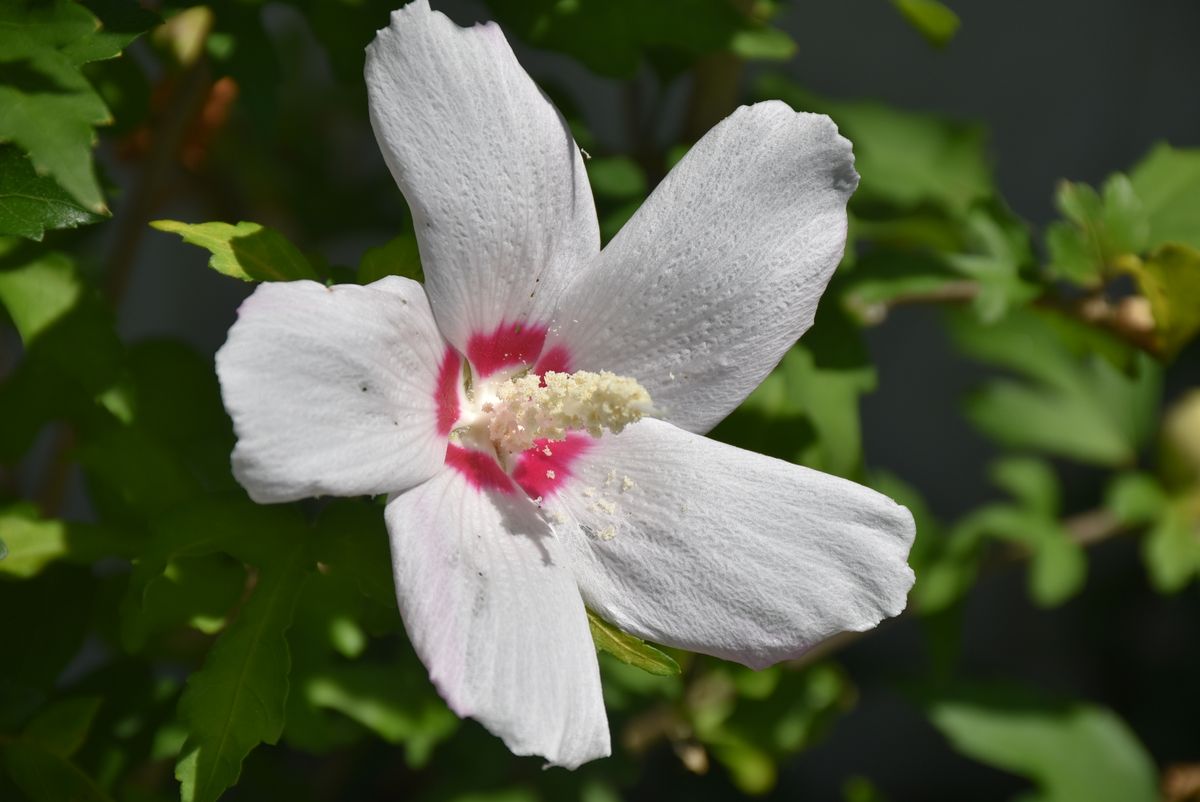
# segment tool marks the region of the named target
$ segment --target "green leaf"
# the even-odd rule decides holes
[[[1145,473],[1132,472],[1118,475],[1108,487],[1105,497],[1105,506],[1123,523],[1131,525],[1143,524],[1157,519],[1165,508],[1167,501],[1166,493],[1157,480]]]
[[[855,167],[862,177],[851,206],[863,218],[878,218],[883,209],[915,210],[928,205],[955,217],[963,216],[975,203],[995,196],[984,130],[978,126],[896,109],[875,102],[838,102],[826,100],[803,89],[780,75],[765,75],[756,83],[756,94],[760,99],[779,98],[794,108],[830,114],[843,134],[854,143]]]
[[[313,705],[342,713],[375,733],[389,743],[405,745],[408,763],[412,766],[424,765],[436,745],[447,738],[457,729],[458,719],[435,694],[428,692],[428,680],[418,673],[399,673],[394,665],[374,665],[359,664],[334,666],[308,679],[301,690]]]
[[[1163,509],[1162,514],[1149,530],[1142,541],[1142,556],[1153,585],[1160,593],[1173,593],[1181,590],[1200,574],[1200,495],[1194,493],[1175,499]]]
[[[23,738],[6,743],[0,750],[10,777],[31,802],[112,802],[111,798],[90,778],[69,760],[40,744]]]
[[[1147,245],[1149,228],[1147,215],[1128,178],[1116,173],[1105,182],[1102,196],[1088,185],[1065,181],[1060,183],[1056,196],[1056,205],[1067,220],[1053,224],[1047,229],[1047,243],[1051,259],[1050,270],[1053,275],[1086,286],[1097,286],[1110,276],[1127,255],[1140,253]]]
[[[641,669],[651,674],[666,676],[678,675],[681,670],[678,664],[672,657],[635,637],[621,631],[588,609],[587,614],[592,636],[598,651],[607,652],[623,662]]]
[[[1155,147],[1145,159],[1135,166],[1130,175],[1131,187],[1142,203],[1149,227],[1147,241],[1151,249],[1167,242],[1180,242],[1200,249],[1200,149],[1176,149],[1164,143]]]
[[[213,802],[239,779],[243,760],[258,743],[276,744],[282,732],[289,685],[290,659],[285,634],[291,623],[294,608],[308,574],[309,562],[306,546],[302,541],[261,569],[255,590],[234,623],[215,643],[202,668],[191,676],[179,704],[179,716],[189,733],[176,767],[176,777],[182,784],[183,802]]]
[[[794,39],[786,32],[777,28],[763,27],[761,28],[748,28],[735,32],[729,42],[730,51],[747,60],[758,60],[785,61],[795,55],[798,46]]]
[[[726,0],[657,0],[651,4],[636,0],[488,0],[488,5],[495,18],[514,34],[535,47],[560,51],[582,62],[588,68],[605,76],[631,78],[646,61],[668,76],[680,73],[705,54],[724,51],[736,53],[744,58],[789,58],[794,47],[785,33],[766,27],[769,8],[755,7],[746,12]]]
[[[318,274],[301,252],[278,232],[253,222],[240,222],[235,225],[219,222],[190,224],[169,220],[152,221],[151,226],[160,231],[179,234],[185,242],[207,249],[212,255],[208,265],[223,274],[246,281],[288,281],[300,279],[319,279]]]
[[[35,576],[47,564],[64,556],[67,550],[66,526],[62,521],[36,519],[36,511],[27,507],[20,507],[0,510],[0,531],[3,531],[11,553],[0,564],[0,573],[23,578]]]
[[[1053,703],[1004,690],[988,690],[936,696],[924,703],[929,718],[959,752],[988,765],[1029,778],[1039,787],[1036,793],[1020,797],[1028,802],[1152,802],[1159,800],[1156,771],[1152,760],[1127,726],[1108,709],[1081,703]]]
[[[63,559],[79,562],[90,562],[102,556],[129,553],[133,543],[115,531],[101,525],[73,523],[51,519],[41,519],[36,509],[30,504],[17,504],[0,509],[0,532],[4,533],[8,551],[6,558],[0,562],[0,576],[7,575],[26,580],[42,572],[50,563]]]
[[[29,161],[15,145],[0,145],[0,236],[15,235],[40,241],[47,229],[74,228],[78,226],[97,222],[103,218],[79,204],[52,179],[38,174]]]
[[[644,172],[633,159],[623,156],[595,157],[585,162],[591,186],[597,197],[618,201],[634,199],[644,199],[648,191],[647,183]]]
[[[128,650],[139,651],[151,636],[187,625],[207,634],[213,634],[223,628],[227,616],[245,589],[245,571],[241,564],[223,555],[210,554],[172,557],[164,566],[154,561],[142,559],[137,562],[126,599],[122,605],[122,640]]]
[[[1013,496],[1023,508],[1048,518],[1055,518],[1059,512],[1059,494],[1058,479],[1050,465],[1043,460],[1020,457],[1009,457],[998,460],[991,466],[990,475],[993,482]]]
[[[815,325],[734,413],[711,432],[718,440],[843,476],[854,476],[861,470],[862,456],[859,398],[876,386],[876,374],[863,344],[860,332],[840,305],[826,302],[819,308]],[[830,286],[828,301],[840,295],[840,287]]]
[[[97,696],[82,696],[63,700],[49,706],[29,722],[21,737],[63,758],[69,758],[78,751],[85,741],[103,699]]]
[[[45,252],[36,255],[14,269],[0,269],[0,301],[7,309],[26,349],[30,348],[44,332],[67,315],[83,297],[85,288],[69,258],[57,252]],[[0,241],[0,255],[23,256],[17,250],[15,241]]]
[[[1142,293],[1149,302],[1155,325],[1155,338],[1162,353],[1167,359],[1172,358],[1200,332],[1200,250],[1184,244],[1168,243],[1154,251],[1143,260],[1129,260],[1124,263],[1136,279]]]
[[[956,33],[960,25],[960,21],[956,13],[938,0],[891,0],[892,4],[904,17],[930,44],[940,47],[948,43]]]
[[[100,23],[84,6],[67,0],[32,2],[20,0],[0,5],[0,52],[6,57],[0,68],[0,142],[14,142],[27,153],[38,174],[48,174],[76,201],[91,213],[107,213],[92,165],[92,147],[95,141],[94,127],[112,122],[107,108],[79,68],[88,61],[110,57],[128,40],[123,35],[100,34]]]
[[[818,664],[799,671],[776,666],[762,671],[754,671],[733,665],[721,665],[693,680],[685,701],[688,719],[696,737],[731,774],[734,782],[744,793],[763,794],[774,786],[780,764],[806,747],[811,746],[852,703],[853,689],[844,673],[833,664]]]
[[[417,241],[413,234],[403,234],[394,238],[384,245],[376,248],[369,249],[363,256],[358,269],[358,279],[361,284],[368,284],[390,275],[397,275],[420,282],[424,279]]]
[[[951,316],[953,337],[965,353],[1025,377],[1024,381],[1001,379],[990,382],[967,400],[966,414],[978,428],[1008,447],[1038,451],[1102,465],[1118,465],[1130,463],[1154,426],[1162,371],[1145,354],[1134,354],[1132,375],[1121,372],[1101,353],[1114,344],[1108,336],[1051,312],[1016,310],[997,323],[985,326],[963,314]]]

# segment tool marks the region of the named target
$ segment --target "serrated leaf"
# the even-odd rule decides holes
[[[63,0],[47,3],[14,1],[0,6],[0,53],[5,54],[0,66],[0,142],[14,142],[24,150],[39,173],[48,174],[81,205],[93,213],[107,212],[92,164],[92,149],[95,139],[94,127],[111,122],[107,108],[79,68],[94,55],[87,41],[96,34],[100,24],[83,5]]]
[[[1047,231],[1047,244],[1051,259],[1050,270],[1052,274],[1084,286],[1097,286],[1110,276],[1127,255],[1140,253],[1146,246],[1149,228],[1147,214],[1129,179],[1120,173],[1107,178],[1101,194],[1086,184],[1062,181],[1056,193],[1056,205],[1066,219],[1051,225]]]
[[[28,797],[29,802],[112,802],[111,798],[90,778],[71,761],[37,743],[31,742],[26,739],[17,739],[3,745],[0,749],[9,775],[18,788]]]
[[[85,742],[93,721],[103,701],[99,696],[82,696],[62,700],[52,704],[37,714],[24,729],[21,737],[29,742],[38,744],[54,754],[69,759]]]
[[[1169,243],[1153,251],[1143,260],[1129,260],[1124,263],[1137,281],[1141,292],[1149,302],[1155,325],[1155,339],[1162,353],[1168,359],[1173,357],[1200,332],[1200,250],[1181,243]]]
[[[78,203],[51,178],[39,175],[18,147],[11,145],[0,145],[0,236],[14,235],[40,241],[46,230],[71,228],[100,221],[103,217],[88,210]]]
[[[403,234],[392,239],[385,245],[367,250],[363,256],[358,269],[358,281],[363,284],[368,284],[390,275],[397,275],[420,282],[424,280],[418,245],[415,237],[411,234]]]
[[[285,634],[291,623],[295,605],[308,574],[310,562],[302,542],[261,568],[256,589],[232,626],[217,639],[202,668],[191,676],[179,704],[179,717],[189,733],[176,766],[176,777],[182,784],[182,802],[213,802],[239,779],[243,760],[260,743],[276,744],[283,730],[285,705],[289,689],[290,658]]]
[[[587,614],[592,636],[598,651],[607,652],[619,660],[655,675],[668,676],[678,675],[681,670],[677,662],[668,655],[639,639],[621,631],[588,609]]]
[[[1128,374],[1119,370],[1098,350],[1111,347],[1111,338],[1053,313],[1020,310],[992,325],[982,325],[965,315],[952,316],[952,334],[964,353],[1024,376],[1024,381],[998,379],[985,385],[967,400],[967,415],[983,432],[1012,448],[1029,449],[1102,465],[1118,465],[1131,462],[1154,425],[1162,372],[1146,354],[1133,354],[1134,366]]]
[[[930,44],[940,47],[948,43],[956,33],[961,23],[956,13],[938,0],[891,0],[892,4],[902,15]]]
[[[1032,780],[1039,789],[1034,793],[1020,797],[1028,802],[1154,802],[1159,799],[1155,767],[1147,752],[1126,725],[1108,709],[1086,704],[1046,702],[1021,693],[998,689],[935,696],[924,703],[928,716],[956,750],[976,760]]]
[[[240,222],[235,225],[219,222],[190,224],[169,220],[159,220],[149,223],[154,229],[180,235],[185,242],[204,248],[212,254],[209,266],[223,274],[246,281],[288,281],[302,279],[319,279],[318,274],[301,252],[278,232],[253,222]]]
[[[1149,228],[1147,240],[1151,249],[1167,242],[1180,242],[1200,249],[1200,149],[1178,149],[1164,143],[1155,147],[1130,173],[1131,186],[1143,205]]]

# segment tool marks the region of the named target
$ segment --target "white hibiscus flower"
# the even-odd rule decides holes
[[[311,282],[261,284],[244,304],[217,361],[225,403],[237,429],[234,472],[255,501],[270,503],[320,495],[390,494],[386,512],[399,605],[408,634],[438,690],[457,713],[480,721],[518,754],[535,754],[569,768],[610,753],[610,740],[585,605],[626,631],[649,640],[761,667],[793,657],[839,631],[864,630],[901,611],[914,576],[905,561],[915,532],[908,510],[857,484],[713,441],[701,436],[745,399],[813,321],[817,302],[845,247],[847,200],[857,183],[850,146],[829,119],[772,102],[741,108],[697,143],[604,250],[581,155],[563,120],[521,67],[495,24],[461,29],[420,0],[396,12],[367,51],[370,118],[388,164],[412,211],[427,284],[392,276],[367,286],[324,286]]]

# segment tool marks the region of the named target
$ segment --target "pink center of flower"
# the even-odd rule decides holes
[[[450,439],[445,461],[477,489],[512,494],[522,490],[536,501],[552,498],[573,474],[573,465],[605,431],[616,433],[651,409],[649,396],[637,381],[605,372],[568,372],[573,361],[567,348],[559,344],[543,352],[547,327],[506,323],[489,333],[478,332],[469,338],[467,348],[468,369],[464,369],[462,356],[448,347],[439,367],[434,394],[439,432]]]

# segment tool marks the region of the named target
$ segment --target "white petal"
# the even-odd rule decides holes
[[[439,375],[457,376],[459,359],[439,335],[421,285],[407,279],[389,277],[365,287],[346,285],[325,286],[311,281],[261,284],[241,306],[238,317],[215,361],[225,403],[239,438],[233,456],[234,473],[253,499],[260,502],[279,502],[317,495],[383,494],[405,489],[433,475],[444,462],[447,426],[438,419]]]
[[[580,527],[563,527],[579,585],[587,605],[621,628],[652,641],[730,659],[758,668],[795,656],[840,631],[863,631],[902,611],[915,576],[905,562],[915,533],[909,511],[874,491],[848,481],[713,441],[657,420],[643,420],[616,436],[604,436],[572,466],[574,479],[563,486],[555,500]]]
[[[498,489],[482,490],[452,466],[390,502],[386,510],[400,610],[411,640],[442,696],[457,714],[477,719],[517,754],[545,756],[551,763],[571,768],[609,754],[610,744],[596,657],[582,601],[569,568],[562,562],[561,547],[532,504],[499,474]]]
[[[818,300],[843,253],[847,228],[846,203],[857,184],[850,145],[826,116],[795,112],[779,101],[740,108],[693,147],[604,251],[596,264],[565,294],[557,316],[557,344],[567,347],[571,369],[608,370],[637,378],[649,391],[663,417],[690,431],[707,431],[744,399],[813,321]]]
[[[599,250],[598,225],[586,175],[579,152],[563,119],[520,66],[499,28],[492,23],[463,30],[420,0],[392,13],[390,28],[381,30],[367,52],[366,73],[371,121],[384,156],[412,211],[431,303],[442,332],[461,351],[468,354],[471,335],[491,335],[503,325],[543,326],[549,322],[556,299],[578,265],[592,259]]]

